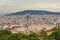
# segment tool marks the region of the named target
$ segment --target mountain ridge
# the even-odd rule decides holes
[[[34,15],[45,15],[43,14],[50,15],[60,15],[60,12],[53,12],[42,10],[23,10],[25,11],[15,12],[17,13],[6,14],[7,16],[14,15],[23,15],[27,14]]]

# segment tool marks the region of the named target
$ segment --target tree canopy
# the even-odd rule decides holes
[[[38,36],[37,35],[32,33],[32,34],[27,35],[27,34],[20,33],[16,33],[12,34],[10,31],[6,30],[0,30],[0,40],[39,40]]]
[[[44,40],[60,40],[60,28],[58,29],[57,29],[50,35],[44,38]]]

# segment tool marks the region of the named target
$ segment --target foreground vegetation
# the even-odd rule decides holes
[[[44,37],[44,40],[60,40],[60,28],[56,29],[53,33],[48,36]]]
[[[0,30],[0,40],[39,40],[38,36],[37,35],[33,33],[28,35],[21,33],[16,33],[12,34],[10,31],[6,30]]]
[[[38,35],[34,33],[28,35],[26,34],[20,33],[16,33],[12,34],[11,31],[5,30],[0,30],[0,40],[40,40],[41,37],[43,40],[60,40],[60,27],[59,29],[55,29],[53,33],[47,36],[46,32],[43,31],[43,30],[39,33],[38,34]]]

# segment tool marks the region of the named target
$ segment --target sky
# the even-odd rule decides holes
[[[0,0],[0,13],[10,13],[19,11],[26,10],[45,10],[49,11],[60,12],[60,0]]]

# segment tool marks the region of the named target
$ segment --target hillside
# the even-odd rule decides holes
[[[41,10],[23,10],[25,11],[15,12],[17,13],[6,14],[7,15],[23,15],[27,14],[36,15],[45,15],[43,14],[50,15],[60,15],[60,12],[53,12]]]

